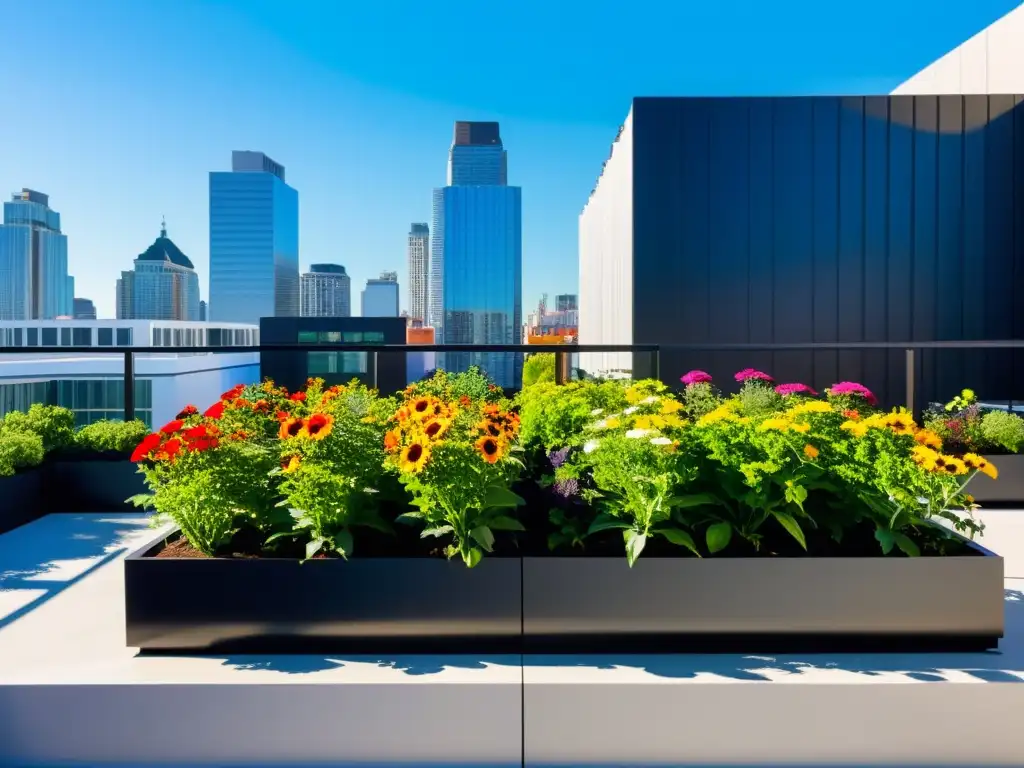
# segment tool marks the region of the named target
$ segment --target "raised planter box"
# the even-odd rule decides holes
[[[985,457],[997,468],[999,477],[995,480],[979,473],[970,482],[966,490],[973,495],[980,505],[993,504],[1024,504],[1024,453],[1014,455],[994,455]]]
[[[523,623],[525,652],[541,653],[664,652],[781,652],[863,650],[950,650],[995,648],[1004,631],[1004,559],[972,543],[972,555],[942,557],[802,558],[641,558],[631,570],[621,558],[525,558],[523,566]]]
[[[138,472],[138,465],[127,460],[91,459],[84,458],[75,460],[59,459],[47,463],[46,505],[50,512],[109,512],[129,511],[135,508],[126,502],[130,497],[147,492],[144,476]]]
[[[167,542],[162,536],[125,559],[125,596],[127,645],[144,651],[196,653],[518,653],[522,642],[522,561],[518,558],[491,557],[470,571],[462,562],[431,558],[316,559],[303,563],[289,559],[240,559],[155,557]]]
[[[45,483],[44,467],[34,467],[18,471],[15,475],[0,477],[0,534],[32,521],[46,513],[43,491]]]

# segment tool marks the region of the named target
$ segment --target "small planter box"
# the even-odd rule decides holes
[[[53,512],[108,512],[129,511],[135,508],[125,500],[147,491],[143,475],[138,472],[138,465],[127,460],[93,459],[84,457],[80,459],[59,459],[47,463],[48,476],[46,492],[48,509]]]
[[[168,541],[162,537],[125,559],[125,588],[127,645],[144,651],[194,653],[518,653],[521,647],[522,561],[518,558],[494,557],[469,570],[461,561],[427,558],[316,559],[303,563],[289,559],[242,559],[154,557]]]
[[[43,490],[45,484],[44,467],[34,467],[18,471],[13,476],[0,477],[0,534],[39,518],[46,513]]]
[[[973,495],[980,505],[993,504],[1024,504],[1024,454],[985,456],[998,469],[998,478],[994,480],[979,473],[969,483],[966,491]]]
[[[1003,559],[972,543],[973,555],[945,557],[799,558],[641,558],[631,570],[622,558],[525,558],[523,568],[524,651],[537,653],[668,652],[787,652],[861,650],[944,650],[995,648],[1004,631]]]

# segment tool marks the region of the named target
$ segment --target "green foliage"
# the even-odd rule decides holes
[[[783,409],[783,397],[774,391],[771,386],[761,381],[752,379],[744,382],[739,393],[742,414],[751,418],[764,418]]]
[[[1003,410],[990,410],[981,419],[981,434],[987,443],[996,446],[1010,453],[1018,453],[1024,445],[1024,420],[1016,415]]]
[[[115,420],[101,420],[80,428],[74,437],[74,445],[81,450],[99,452],[118,452],[126,455],[131,453],[148,432],[146,424],[140,420],[135,420],[127,422]]]
[[[2,430],[0,434],[0,476],[9,476],[14,474],[17,470],[37,466],[42,463],[45,453],[42,439],[39,435],[32,431]]]
[[[41,437],[46,451],[62,448],[72,444],[74,439],[75,419],[73,411],[59,406],[42,405],[37,403],[30,406],[27,413],[14,411],[7,414],[0,422],[0,432],[33,432]]]
[[[710,382],[699,382],[685,387],[682,397],[687,414],[692,418],[697,419],[712,411],[721,404],[721,397]]]
[[[527,388],[542,383],[554,384],[555,380],[555,370],[556,362],[554,353],[531,354],[525,361],[523,367],[522,388]]]
[[[553,384],[541,383],[523,390],[515,397],[521,419],[520,439],[526,451],[549,450],[583,443],[583,428],[604,413],[608,413],[626,407],[626,389],[623,383],[611,381],[598,383],[584,382],[574,382],[559,386]]]
[[[431,377],[412,384],[406,391],[406,394],[416,394],[435,397],[445,401],[458,400],[464,397],[472,401],[501,402],[504,398],[504,392],[477,366],[471,366],[466,372],[452,373],[437,369]]]

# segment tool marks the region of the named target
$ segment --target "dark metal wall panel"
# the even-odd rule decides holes
[[[890,341],[1024,338],[1024,298],[1019,298],[1018,283],[1024,273],[1024,120],[1022,98],[1013,96],[873,96],[869,97],[640,99],[634,101],[634,342],[659,344],[762,342]],[[904,354],[900,351],[851,353],[662,354],[662,377],[672,383],[689,368],[705,368],[723,383],[746,364],[767,369],[780,380],[806,382],[820,389],[839,380],[861,380],[891,403],[902,402],[905,382]],[[918,355],[918,402],[947,398],[962,386],[973,386],[990,399],[1024,395],[1024,361],[1008,352],[981,353],[941,352]]]

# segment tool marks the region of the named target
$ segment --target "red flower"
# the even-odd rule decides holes
[[[201,424],[187,430],[184,434],[185,438],[189,440],[193,440],[207,437],[208,433],[207,427]]]
[[[204,412],[204,416],[211,419],[220,419],[223,415],[225,406],[223,402],[218,402],[211,406]]]
[[[164,443],[161,450],[167,454],[168,458],[173,459],[180,451],[182,447],[182,441],[176,438],[173,438]]]
[[[197,406],[190,404],[184,407],[176,416],[177,419],[184,419],[194,415],[198,415],[199,412]]]
[[[179,419],[176,419],[164,425],[160,431],[165,434],[174,434],[181,430],[183,426],[183,421]]]
[[[283,422],[289,418],[289,414],[286,411],[280,410],[276,414],[276,418],[279,422]]]
[[[254,411],[264,413],[268,413],[270,408],[270,404],[266,399],[261,399],[253,403],[252,407]]]
[[[245,388],[244,384],[239,384],[222,394],[220,399],[224,401],[229,401],[239,397]]]
[[[144,438],[132,453],[131,458],[131,462],[141,462],[151,454],[153,450],[158,447],[162,439],[160,433],[153,433]]]
[[[459,402],[462,407],[469,407],[472,401],[467,395],[463,395],[459,397]]]
[[[306,392],[296,392],[289,397],[290,400],[297,402],[302,402],[306,400]]]

